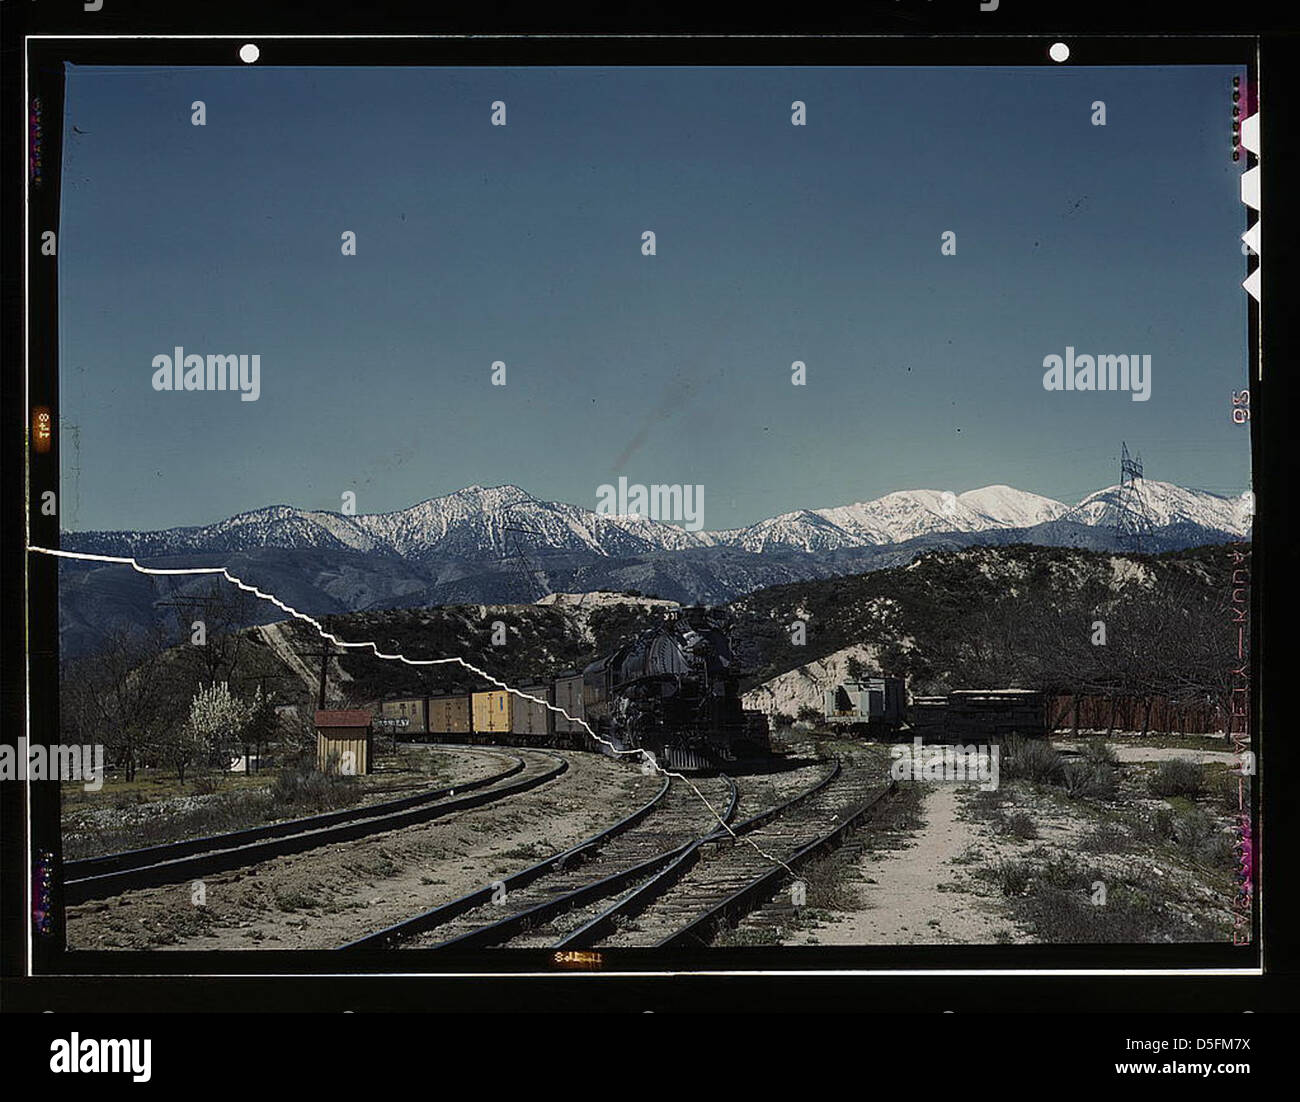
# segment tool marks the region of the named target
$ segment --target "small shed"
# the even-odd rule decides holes
[[[317,764],[320,771],[347,774],[369,774],[372,766],[372,714],[366,710],[319,710],[314,713],[317,735]]]

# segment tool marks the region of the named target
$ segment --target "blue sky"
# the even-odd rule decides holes
[[[65,528],[156,528],[208,522],[270,503],[339,510],[343,490],[355,491],[359,513],[393,510],[472,484],[516,483],[539,497],[594,507],[599,484],[618,481],[703,484],[706,528],[729,528],[792,509],[835,506],[905,488],[966,489],[999,482],[1071,502],[1117,479],[1120,440],[1143,452],[1147,476],[1235,494],[1249,485],[1248,437],[1229,417],[1231,395],[1246,379],[1245,213],[1229,148],[1232,68],[1064,68],[1007,69],[653,69],[69,68],[59,258]],[[261,355],[261,397],[153,391],[152,358],[179,345],[188,352]],[[1075,351],[1152,355],[1152,397],[1043,390],[1043,357]],[[488,125],[492,101],[507,102],[508,126]],[[790,386],[791,361],[807,363],[808,386]],[[794,99],[807,102],[808,126],[789,125]],[[507,363],[507,387],[489,385],[494,360]],[[340,255],[342,231],[357,233],[357,256]],[[192,101],[205,101],[207,126],[190,125]],[[957,255],[940,255],[943,231],[957,232]],[[1091,125],[1092,101],[1106,102],[1107,126]],[[657,234],[657,256],[640,254],[645,229]]]

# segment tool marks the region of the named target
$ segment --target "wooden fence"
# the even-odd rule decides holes
[[[1143,731],[1158,733],[1223,733],[1227,728],[1227,710],[1220,702],[1207,697],[1184,700],[1172,700],[1166,697],[1139,697],[1077,694],[1050,697],[1048,730],[1100,730]]]

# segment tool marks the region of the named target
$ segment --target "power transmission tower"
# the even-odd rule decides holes
[[[1121,476],[1116,503],[1115,536],[1119,548],[1137,553],[1141,551],[1143,539],[1149,537],[1154,527],[1143,489],[1143,468],[1140,455],[1130,456],[1126,443],[1122,443]]]
[[[514,562],[524,583],[527,600],[535,600],[535,590],[540,589],[540,596],[544,596],[552,591],[546,581],[545,571],[534,568],[525,551],[520,535],[529,535],[547,539],[544,532],[517,524],[505,524],[501,530],[503,534],[501,563]],[[522,500],[507,505],[503,511],[507,513],[517,505],[524,504]],[[513,543],[513,554],[508,550]]]

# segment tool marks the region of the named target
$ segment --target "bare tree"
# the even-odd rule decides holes
[[[191,688],[223,682],[234,683],[249,646],[243,629],[254,623],[257,601],[249,594],[223,581],[213,579],[204,587],[193,589],[174,595],[170,603],[175,610],[178,627],[186,644],[181,653],[191,676]]]
[[[126,781],[134,780],[137,769],[156,742],[159,731],[170,719],[169,688],[165,673],[164,635],[159,627],[151,630],[116,628],[107,633],[103,647],[94,655],[66,665],[61,680],[61,709],[64,728],[75,733],[79,741],[103,744],[111,762],[122,769]]]

